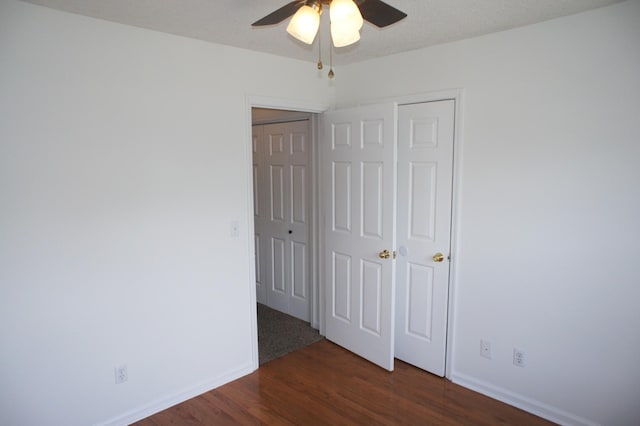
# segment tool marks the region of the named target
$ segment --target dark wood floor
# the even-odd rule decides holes
[[[145,419],[135,424],[139,426],[179,425],[249,425],[256,424],[279,425],[456,425],[550,425],[547,421],[454,384],[396,360],[394,372],[390,373],[327,341],[324,340],[263,365],[256,372]]]

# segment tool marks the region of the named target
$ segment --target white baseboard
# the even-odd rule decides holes
[[[180,403],[209,391],[253,372],[255,369],[251,364],[227,373],[219,377],[205,381],[196,385],[166,396],[129,411],[109,420],[97,424],[96,426],[122,426],[130,424],[143,419]]]
[[[451,377],[452,382],[490,397],[561,425],[572,426],[598,426],[596,423],[567,412],[532,399],[468,376],[454,372]]]

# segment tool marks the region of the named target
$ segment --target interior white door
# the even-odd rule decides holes
[[[263,208],[255,222],[257,242],[263,249],[260,259],[263,263],[263,272],[260,276],[261,291],[265,291],[265,302],[268,306],[306,321],[310,319],[309,280],[309,213],[308,209],[310,184],[309,179],[309,120],[302,121],[272,124],[262,126],[262,147],[255,151],[262,153],[261,172],[262,181],[256,183],[257,193],[265,199],[256,201]]]
[[[396,266],[397,288],[395,357],[440,376],[445,374],[446,335],[449,280],[449,261],[451,218],[454,124],[454,100],[441,101],[399,106],[398,115],[398,201],[397,240],[398,254]],[[438,258],[437,253],[442,253],[442,259]]]
[[[330,112],[324,115],[323,169],[322,174],[324,194],[324,251],[326,294],[326,338],[388,370],[393,370],[394,318],[394,265],[392,252],[395,240],[394,233],[396,109],[396,104],[384,104]],[[390,253],[387,259],[379,257],[385,249]]]

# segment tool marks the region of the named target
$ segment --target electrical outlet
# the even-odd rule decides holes
[[[491,349],[491,344],[490,342],[485,340],[481,340],[480,345],[480,355],[485,358],[490,359],[492,358]]]
[[[120,384],[126,382],[128,379],[128,372],[127,367],[126,365],[122,365],[114,368],[115,379],[115,383]]]
[[[521,350],[514,348],[513,357],[513,364],[520,367],[524,367],[526,364],[526,360],[525,353]]]

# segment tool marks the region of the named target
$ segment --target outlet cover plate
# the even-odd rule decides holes
[[[128,379],[128,372],[127,367],[126,365],[122,365],[114,368],[115,379],[115,383],[120,384],[126,382]]]
[[[480,355],[485,358],[490,359],[492,358],[491,347],[491,343],[488,341],[483,339],[480,343]]]

